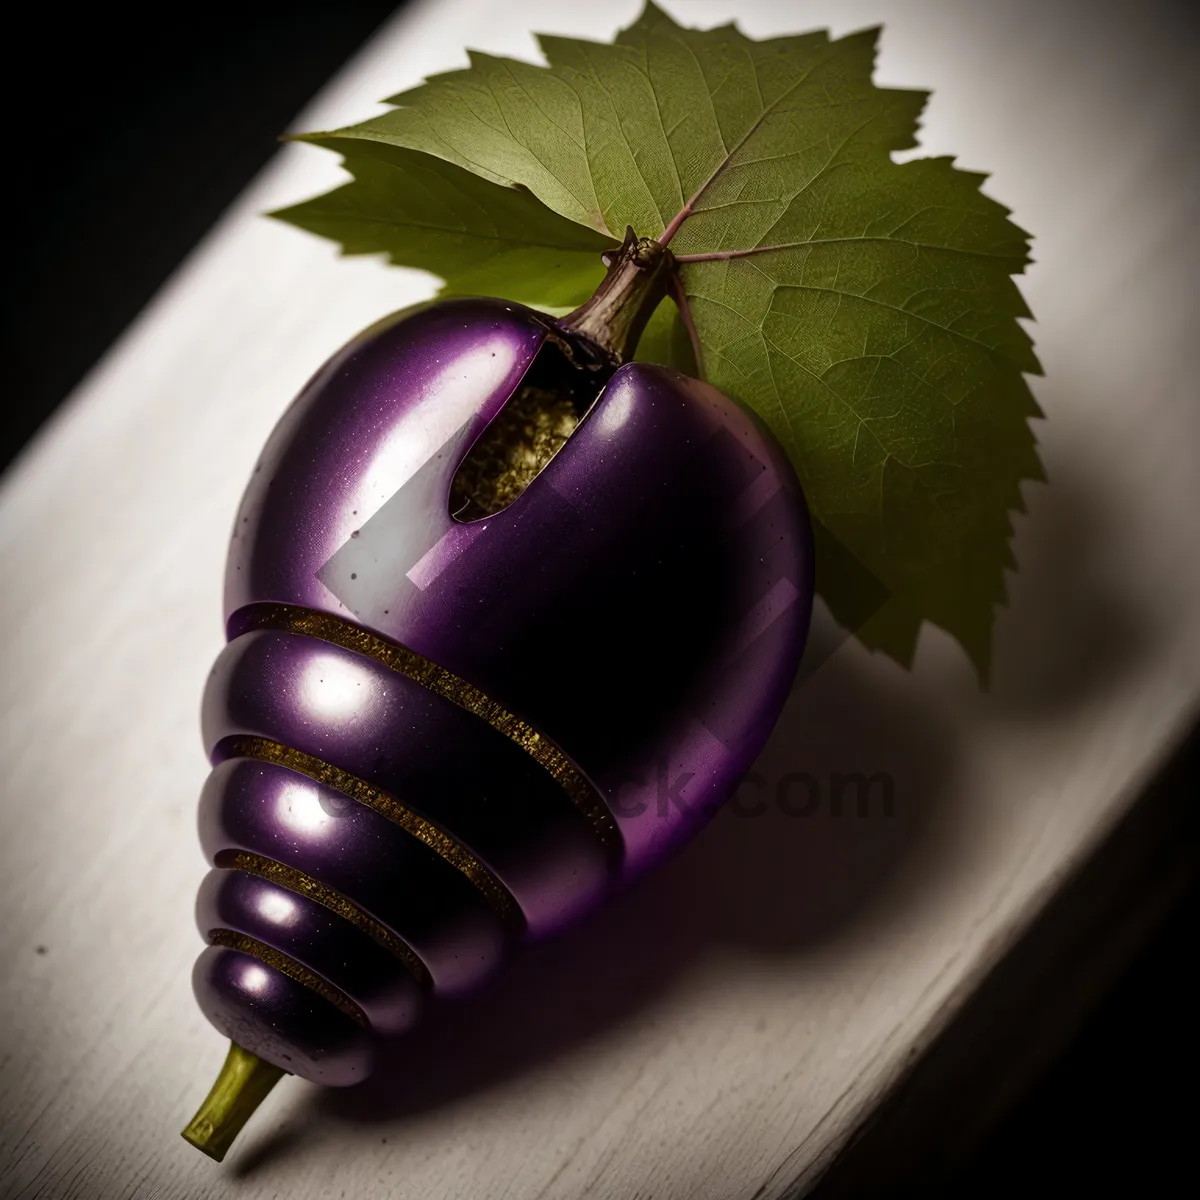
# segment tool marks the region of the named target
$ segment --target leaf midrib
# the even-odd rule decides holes
[[[814,70],[827,60],[823,57],[820,62],[812,65],[767,106],[763,110],[733,147],[729,149],[696,191],[685,203],[682,209],[667,223],[659,240],[663,245],[667,245],[678,230],[691,214],[696,203],[728,167],[745,143],[753,136],[781,102],[807,81]],[[758,72],[756,64],[753,71],[757,82]]]

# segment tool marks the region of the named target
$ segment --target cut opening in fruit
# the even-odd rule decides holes
[[[571,345],[555,334],[546,339],[515,391],[473,444],[454,475],[450,492],[450,513],[459,522],[470,522],[496,514],[511,505],[542,471],[565,444],[602,391],[613,370],[600,368],[593,358],[582,361]]]

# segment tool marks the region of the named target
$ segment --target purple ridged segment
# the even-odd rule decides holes
[[[193,990],[203,1014],[223,1035],[272,1064],[309,1080],[329,1086],[351,1086],[370,1075],[374,1050],[368,1032],[309,988],[243,952],[225,947],[210,946],[199,956],[193,970]]]
[[[200,843],[211,864],[222,851],[244,850],[284,864],[348,898],[406,942],[425,963],[438,989],[451,994],[468,990],[493,971],[503,957],[506,936],[500,921],[469,879],[403,829],[367,807],[284,766],[247,759],[231,759],[217,765],[208,777],[199,802]]]
[[[345,993],[363,1009],[374,1029],[389,1036],[404,1032],[415,1023],[422,1005],[421,988],[413,974],[383,947],[317,902],[241,870],[213,870],[204,878],[197,897],[196,925],[206,940],[213,930],[226,929],[252,937],[299,961]]]
[[[306,635],[264,630],[245,633],[227,644],[211,674],[203,708],[203,735],[210,755],[230,736],[255,735],[274,739],[369,782],[454,835],[491,868],[514,895],[534,933],[546,932],[595,903],[606,885],[607,869],[603,847],[559,784],[520,747],[477,716],[373,659]]]

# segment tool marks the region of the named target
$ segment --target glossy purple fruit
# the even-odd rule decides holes
[[[368,1074],[373,1032],[400,1033],[416,1019],[423,993],[472,989],[498,966],[515,938],[550,934],[597,903],[616,883],[649,866],[712,814],[763,746],[793,681],[808,625],[812,588],[810,534],[799,489],[785,457],[753,416],[705,384],[660,366],[591,362],[579,338],[542,315],[512,303],[470,298],[398,313],[345,346],[308,384],[274,430],[238,512],[225,583],[228,644],[212,671],[203,704],[203,737],[214,766],[199,807],[201,840],[213,870],[201,888],[197,921],[208,942],[193,979],[201,1009],[221,1032],[265,1062],[325,1084],[352,1084]],[[468,521],[455,473],[516,410],[559,398],[584,415],[559,449],[506,507]]]

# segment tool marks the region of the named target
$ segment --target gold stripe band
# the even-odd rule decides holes
[[[555,742],[462,678],[400,644],[384,638],[335,615],[290,605],[257,605],[251,616],[252,628],[277,630],[310,636],[372,659],[480,718],[514,742],[553,777],[599,837],[614,867],[620,863],[625,846],[614,816],[592,784]]]
[[[314,992],[364,1028],[370,1028],[368,1019],[359,1005],[344,992],[290,956],[253,937],[225,928],[209,930],[207,941],[211,944],[235,950],[254,958]]]
[[[432,987],[432,977],[424,962],[402,939],[347,897],[297,869],[262,855],[242,850],[222,850],[215,857],[215,865],[220,869],[242,870],[316,902],[344,919],[392,954],[415,976],[422,987]]]
[[[311,755],[274,741],[258,737],[242,736],[229,739],[221,745],[228,756],[249,758],[286,767],[340,792],[370,808],[402,828],[433,851],[467,878],[510,929],[518,931],[524,927],[524,917],[519,905],[502,881],[482,862],[463,845],[440,828],[397,801],[394,797],[364,780]]]

